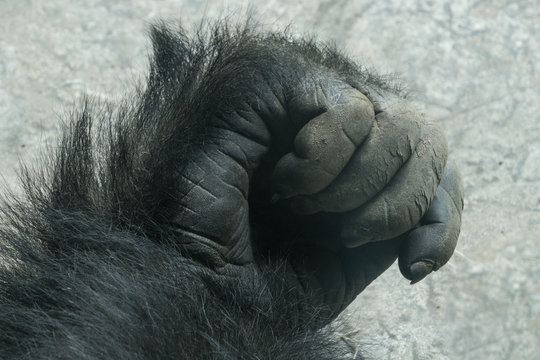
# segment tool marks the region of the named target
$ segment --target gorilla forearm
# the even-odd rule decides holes
[[[191,38],[162,26],[152,30],[154,53],[145,90],[115,110],[92,111],[89,101],[64,136],[51,167],[37,174],[25,173],[26,200],[3,206],[2,252],[7,264],[0,275],[0,358],[158,358],[183,356],[187,358],[338,358],[341,347],[317,329],[338,315],[363,289],[399,257],[401,273],[416,282],[449,260],[458,237],[463,203],[460,176],[452,165],[445,170],[447,154],[445,138],[437,127],[425,121],[400,92],[331,49],[276,34],[263,34],[248,28],[233,31],[221,23],[204,36]]]

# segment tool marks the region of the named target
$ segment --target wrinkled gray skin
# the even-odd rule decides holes
[[[175,221],[183,235],[197,244],[207,246],[215,264],[249,264],[259,252],[258,245],[262,243],[263,252],[274,248],[288,257],[301,288],[312,295],[320,305],[329,307],[333,317],[346,307],[366,286],[383,272],[398,258],[402,274],[414,284],[446,263],[452,254],[459,235],[463,205],[463,190],[459,174],[453,163],[447,163],[447,144],[440,128],[425,119],[409,102],[390,90],[365,88],[364,94],[332,74],[310,73],[285,90],[278,85],[261,86],[257,104],[216,119],[203,148],[195,154],[183,173],[181,207],[187,209]],[[273,235],[254,234],[250,228],[260,217]],[[272,180],[264,182],[256,173],[264,173],[264,161]],[[266,201],[271,204],[264,212],[257,209]],[[272,195],[261,200],[256,201],[258,193]],[[259,216],[250,213],[250,207],[260,212]]]

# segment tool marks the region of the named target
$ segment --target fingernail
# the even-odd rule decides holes
[[[411,276],[411,280],[410,285],[414,284],[420,281],[433,271],[433,263],[426,261],[419,261],[414,263],[409,267],[409,272]]]

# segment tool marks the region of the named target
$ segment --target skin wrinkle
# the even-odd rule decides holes
[[[228,259],[224,255],[226,252],[226,246],[221,244],[221,240],[217,238],[212,238],[209,234],[198,232],[194,227],[186,228],[182,227],[179,223],[176,222],[168,225],[173,228],[174,231],[179,232],[185,235],[189,238],[196,238],[197,242],[206,246],[206,248],[217,252],[222,258],[223,263],[226,263]],[[181,244],[190,244],[190,242],[184,243],[182,240]],[[191,243],[195,243],[193,240]]]
[[[249,176],[250,170],[255,167],[256,163],[254,164],[250,163],[248,155],[245,149],[241,147],[237,142],[231,144],[235,147],[235,148],[239,150],[243,157],[242,159],[235,159],[233,155],[227,153],[227,155],[238,162],[241,167],[242,167],[246,174],[247,175]],[[247,194],[244,194],[246,197],[247,199]]]
[[[275,134],[277,133],[276,126],[278,130],[284,126],[279,122],[288,123],[288,113],[284,101],[275,93],[271,90],[269,84],[264,84],[269,89],[263,94],[272,96],[274,100],[276,100],[279,105],[279,109],[273,109],[271,105],[276,103],[275,101],[270,104],[267,98],[261,99],[259,91],[254,94],[255,101],[250,101],[250,109],[256,116],[260,117],[269,131],[269,147],[274,141],[272,140],[276,138]],[[265,105],[264,110],[261,106],[261,103]],[[273,117],[274,114],[275,120]]]
[[[256,164],[257,159],[252,159],[258,157],[255,155],[267,153],[268,148],[265,144],[260,143],[256,140],[249,139],[240,134],[234,132],[233,130],[216,126],[211,127],[218,131],[215,133],[211,133],[209,138],[206,140],[211,142],[217,146],[221,145],[220,141],[236,147],[243,154],[244,158],[242,159],[238,159],[231,155],[226,154],[230,157],[242,167],[248,174],[252,171]],[[246,141],[247,142],[252,143],[262,148],[260,151],[253,150],[250,157],[246,149],[240,146],[238,142],[231,142],[222,132],[228,133],[234,137],[238,135],[242,136],[238,140]],[[254,148],[250,146],[250,150]]]
[[[214,195],[214,194],[207,189],[202,186],[202,184],[204,181],[204,177],[203,177],[197,181],[199,182],[194,182],[193,180],[189,179],[186,174],[182,172],[181,177],[187,180],[194,186],[190,187],[186,193],[183,194],[186,198],[193,190],[197,188],[201,189],[216,200],[219,198]]]
[[[200,216],[200,213],[197,211],[192,209],[187,205],[179,201],[178,204],[181,208],[186,210],[190,212],[193,215]]]
[[[383,220],[384,218],[384,223],[386,228],[390,228],[390,225],[388,203],[386,199],[387,198],[383,198],[383,203],[384,213]]]
[[[225,173],[229,170],[228,169],[224,167],[224,166],[214,159],[212,158],[208,152],[210,150],[205,149],[201,149],[202,154],[209,160],[213,163]],[[205,172],[204,169],[203,172]],[[214,150],[213,148],[212,150]]]
[[[235,115],[237,116],[233,116],[237,119],[239,118],[251,126],[256,126],[259,124],[255,124],[251,121],[250,121],[248,117],[245,117],[240,114],[241,109],[236,109],[232,111],[231,115]],[[247,139],[252,140],[249,138],[254,136],[246,137],[245,135],[243,136]],[[259,115],[258,118],[262,120]],[[257,140],[255,139],[254,139],[255,141]]]
[[[231,237],[233,238],[240,239],[231,248],[227,254],[227,258],[235,259],[242,258],[242,256],[247,256],[250,262],[253,260],[251,248],[249,241],[249,227],[244,226],[249,220],[249,216],[248,211],[244,211],[242,218],[238,223]]]
[[[231,188],[237,191],[241,194],[244,199],[247,199],[248,195],[247,193],[247,189],[243,188],[242,188],[235,182],[228,182],[224,180],[220,179],[223,184],[227,187]],[[217,148],[214,150],[222,154],[228,158],[232,160],[232,162],[240,167],[245,173],[247,177],[247,172],[245,168],[241,166],[242,165],[231,156],[220,149],[218,148]]]
[[[254,133],[249,133],[252,124],[248,121],[246,121],[250,126],[248,127],[242,126],[234,121],[225,120],[226,115],[218,114],[214,118],[220,121],[213,121],[209,127],[219,130],[217,132],[218,134],[220,130],[229,132],[235,135],[241,135],[247,139],[253,138],[252,142],[257,140]],[[238,116],[233,116],[234,120],[240,118],[245,121],[245,118]],[[237,113],[229,114],[229,116]],[[245,132],[248,131],[248,133]]]

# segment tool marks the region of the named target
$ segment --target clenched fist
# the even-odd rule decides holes
[[[314,56],[298,45],[268,39],[268,43],[251,44],[254,57],[245,59],[235,78],[228,78],[219,84],[219,96],[227,97],[207,120],[208,131],[183,171],[178,185],[183,195],[179,200],[182,209],[173,221],[186,246],[206,262],[218,267],[228,263],[239,265],[286,259],[295,287],[303,295],[331,309],[334,316],[351,302],[366,286],[398,258],[402,274],[414,283],[446,263],[452,254],[459,234],[463,192],[458,171],[452,164],[447,164],[447,144],[440,128],[426,119],[397,91],[379,84],[354,67],[326,61],[324,53]],[[238,65],[224,62],[223,67]]]
[[[154,51],[146,84],[122,104],[95,106],[89,100],[73,118],[53,154],[35,170],[23,169],[22,185],[25,195],[0,201],[0,359],[327,359],[344,358],[348,348],[331,333],[332,327],[321,328],[343,310],[365,287],[398,259],[402,274],[414,283],[445,264],[452,254],[460,231],[463,190],[457,168],[447,160],[447,145],[439,127],[424,118],[400,92],[330,48],[274,33],[261,33],[247,25],[234,29],[221,21],[194,35],[162,25],[152,28]]]

